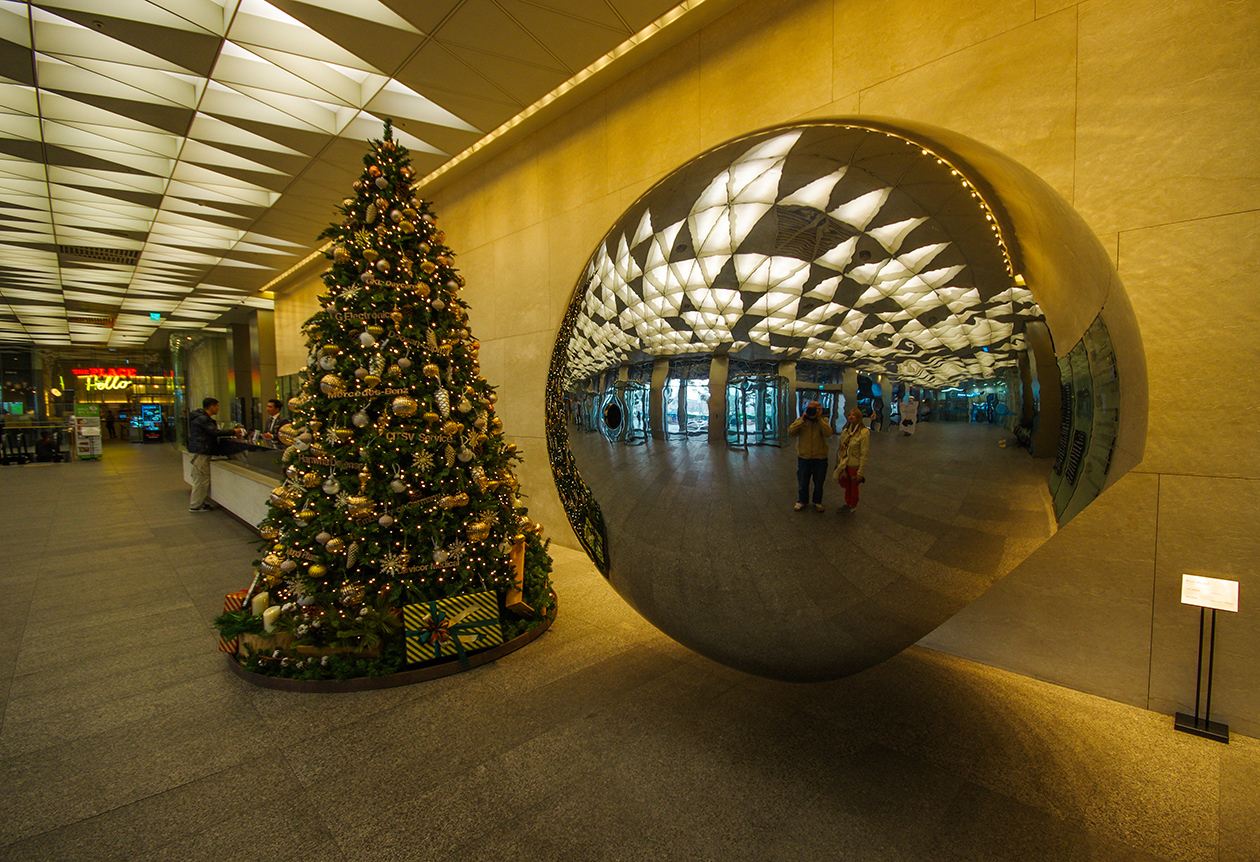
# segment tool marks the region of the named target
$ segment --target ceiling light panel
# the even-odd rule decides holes
[[[609,54],[653,19],[679,5],[669,0],[634,0],[614,15],[604,3],[414,3],[391,0],[43,0],[33,3],[0,0],[0,39],[28,49],[35,80],[0,81],[0,140],[10,141],[0,160],[0,305],[14,292],[36,284],[57,287],[55,311],[64,315],[63,286],[78,292],[93,271],[82,259],[55,252],[62,246],[141,251],[134,268],[112,270],[108,284],[148,294],[197,296],[210,272],[223,270],[246,297],[317,246],[319,229],[331,219],[355,165],[327,164],[339,138],[353,140],[356,156],[364,139],[380,135],[382,117],[394,118],[396,138],[415,152],[420,172],[432,170],[531,103],[541,100],[561,79]],[[424,84],[407,74],[404,65],[434,46],[450,59],[456,51],[463,85],[448,75]],[[724,261],[710,255],[698,266],[668,267],[661,275],[674,291],[711,283]],[[752,212],[731,209],[707,241],[723,246]],[[283,206],[287,193],[300,193],[301,203]],[[503,27],[486,26],[495,15]],[[11,327],[0,338],[14,340]]]

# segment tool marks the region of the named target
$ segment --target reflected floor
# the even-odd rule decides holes
[[[835,663],[835,650],[854,652],[854,666],[893,654],[934,629],[1011,570],[1054,533],[1055,525],[1045,477],[1051,462],[1032,459],[1025,450],[998,445],[1011,437],[996,426],[925,422],[913,436],[875,431],[858,511],[839,515],[844,491],[830,479],[836,445],[833,441],[822,515],[810,507],[796,513],[795,447],[757,447],[741,452],[697,438],[631,446],[611,444],[596,434],[574,434],[569,441],[580,471],[599,503],[607,524],[613,585],[642,613],[672,635],[713,657],[758,672],[805,650],[808,662]],[[729,635],[730,626],[743,626],[757,643],[761,664],[748,662]],[[801,633],[772,632],[774,621],[786,615],[800,622]],[[768,610],[764,625],[752,618],[752,607]]]

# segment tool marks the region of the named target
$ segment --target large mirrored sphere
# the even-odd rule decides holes
[[[579,540],[620,595],[662,631],[706,656],[748,672],[797,681],[835,678],[873,666],[922,638],[1008,573],[1114,479],[1123,419],[1119,385],[1136,365],[1118,354],[1110,326],[1136,334],[1113,270],[1088,229],[1044,183],[973,141],[869,122],[820,122],[773,129],[721,145],[674,172],[637,201],[608,231],[581,275],[555,348],[547,395],[548,448],[560,495]],[[841,442],[855,469],[863,436],[869,439],[861,483],[836,483]]]

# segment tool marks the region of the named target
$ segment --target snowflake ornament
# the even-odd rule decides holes
[[[411,456],[411,465],[418,470],[422,470],[426,472],[433,469],[433,453],[426,449],[422,449]]]
[[[382,574],[392,577],[400,576],[405,570],[408,560],[409,559],[395,552],[391,552],[384,555],[380,562],[380,569]]]

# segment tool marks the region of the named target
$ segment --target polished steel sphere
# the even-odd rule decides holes
[[[810,123],[772,129],[724,144],[678,169],[646,193],[608,230],[581,275],[555,345],[547,392],[547,443],[560,497],[580,542],[620,595],[662,631],[706,656],[749,672],[791,680],[833,679],[868,668],[919,640],[1007,574],[1139,457],[1145,430],[1145,370],[1133,318],[1111,264],[1088,228],[1044,182],[993,150],[943,130],[864,120]],[[820,452],[797,452],[800,440],[826,447],[822,486],[810,476]],[[843,444],[846,467],[861,465],[861,483],[836,467]],[[856,407],[867,430],[845,421]]]

